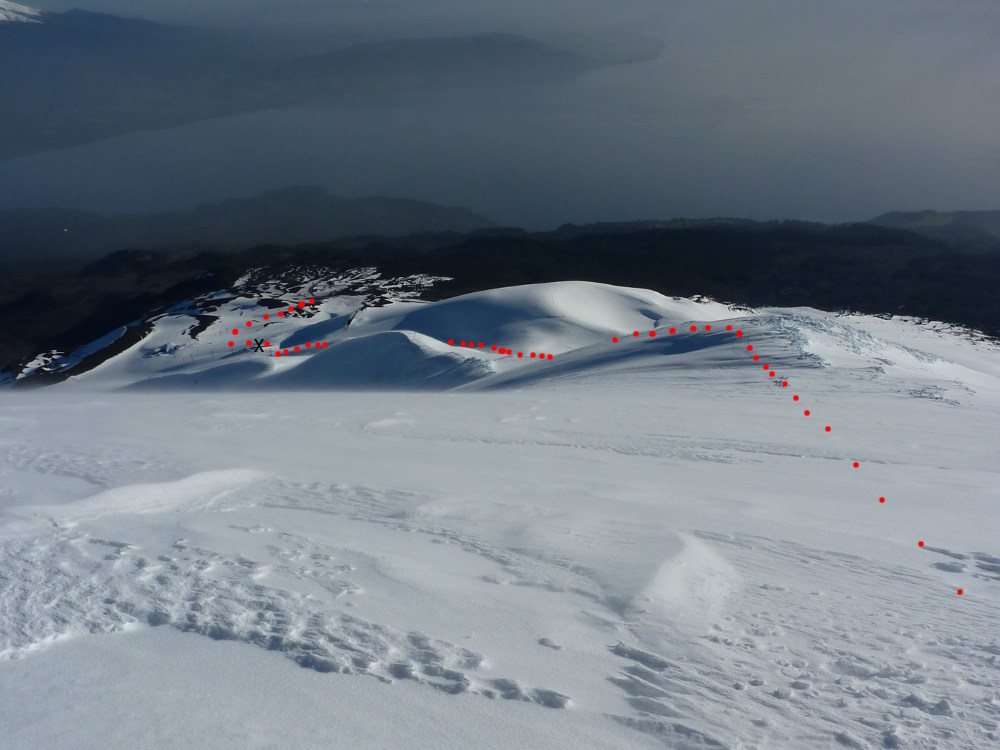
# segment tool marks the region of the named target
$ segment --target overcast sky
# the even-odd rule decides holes
[[[0,203],[69,203],[104,210],[173,208],[291,184],[320,182],[348,196],[378,193],[464,204],[504,222],[548,226],[565,221],[727,215],[767,218],[862,219],[892,209],[1000,208],[1000,2],[993,0],[622,0],[614,3],[585,0],[351,0],[343,3],[326,0],[41,0],[33,6],[58,11],[74,6],[171,22],[279,25],[329,34],[331,39],[446,35],[486,31],[512,31],[549,40],[585,35],[627,47],[640,37],[656,37],[663,49],[656,61],[601,69],[559,90],[496,99],[488,92],[462,100],[370,112],[300,112],[239,119],[226,127],[247,130],[246,139],[224,137],[225,126],[196,126],[173,144],[175,173],[156,189],[139,190],[166,144],[146,135],[126,137],[118,146],[134,150],[145,169],[107,166],[107,179],[83,192],[73,178],[109,155],[98,146],[0,164]],[[213,175],[185,178],[175,164],[202,164],[215,159]]]

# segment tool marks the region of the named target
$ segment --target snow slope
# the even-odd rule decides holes
[[[461,386],[493,387],[532,376],[525,368],[534,352],[553,356],[544,367],[572,360],[576,369],[596,367],[612,336],[639,328],[643,335],[672,321],[682,328],[670,351],[717,346],[722,339],[707,335],[694,340],[685,335],[689,320],[708,321],[733,320],[745,314],[715,302],[672,299],[648,290],[627,289],[589,282],[562,282],[480,292],[434,303],[414,301],[388,290],[388,296],[373,302],[370,286],[386,294],[375,273],[322,279],[321,288],[277,294],[253,284],[215,299],[192,301],[149,319],[148,330],[131,345],[85,373],[69,378],[90,388],[152,387],[157,388],[336,388],[443,389]],[[43,366],[70,370],[86,357],[123,338],[121,328],[100,340],[67,355],[42,355],[24,369],[22,376],[29,376]],[[510,355],[500,354],[491,347],[512,349]],[[300,308],[304,296],[315,301]],[[537,359],[534,372],[543,372]],[[464,346],[466,338],[477,347]]]
[[[1000,743],[1000,527],[995,450],[1000,403],[1000,350],[995,344],[919,321],[840,316],[807,309],[754,311],[594,284],[570,283],[497,290],[432,304],[400,301],[359,310],[335,295],[265,329],[271,340],[304,344],[322,326],[330,346],[297,356],[225,351],[227,310],[194,340],[164,317],[142,341],[83,376],[46,390],[0,393],[0,723],[4,747],[512,747],[678,748],[991,747]],[[492,344],[555,355],[543,361],[497,355]],[[165,377],[185,392],[134,385]]]
[[[5,22],[39,22],[42,11],[29,7],[4,0],[0,0],[0,23]]]
[[[928,397],[953,400],[963,386],[993,388],[998,371],[975,351],[971,368],[961,347],[951,346],[939,353],[938,340],[969,335],[961,330],[904,319],[885,321],[869,316],[847,316],[804,309],[749,310],[702,299],[669,298],[654,292],[587,282],[560,282],[486,291],[433,303],[411,300],[412,292],[393,294],[391,280],[380,280],[373,271],[320,279],[306,290],[263,290],[259,284],[178,306],[147,321],[148,330],[121,351],[85,373],[71,377],[63,387],[97,388],[286,390],[299,389],[481,390],[596,377],[617,378],[630,371],[674,369],[676,377],[704,368],[745,367],[747,357],[726,324],[768,342],[770,363],[776,367],[838,368],[859,378],[877,378],[889,371],[926,375],[929,384],[917,386]],[[49,361],[57,369],[72,366],[124,337],[119,329],[71,354],[41,357],[24,369],[27,376]],[[315,303],[299,306],[307,295]],[[254,351],[257,339],[265,346]]]

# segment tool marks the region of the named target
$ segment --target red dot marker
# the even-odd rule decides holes
[[[757,354],[753,355],[753,359],[754,361],[758,361],[759,359],[759,355],[755,355]]]
[[[269,320],[269,316],[268,314],[264,314],[263,317],[264,320]]]
[[[711,325],[706,325],[705,327],[705,331],[711,331]]]
[[[530,355],[531,358],[535,358],[536,357],[536,353],[535,352],[531,352]]]
[[[548,354],[547,357],[548,360],[552,360],[553,359],[553,355],[552,354]]]
[[[750,351],[754,350],[753,349],[753,345],[751,344],[747,346],[747,350]]]
[[[286,356],[289,354],[289,350],[287,348],[283,350],[283,355],[287,355]]]
[[[855,462],[857,461],[853,462],[853,468],[859,468],[859,462]]]
[[[252,344],[251,340],[248,339],[246,342],[247,347],[252,346]]]
[[[306,348],[311,348],[311,344],[310,342],[306,342],[305,345]]]
[[[831,426],[827,425],[826,427],[825,425],[825,431],[829,433],[830,431],[831,433]]]
[[[328,342],[323,342],[322,345],[323,348],[327,348],[328,346]]]
[[[810,410],[806,409],[808,410],[804,410],[804,416],[810,416]]]
[[[232,334],[234,335],[238,335],[239,331],[239,329],[235,328],[232,329]]]
[[[312,297],[310,297],[309,300],[308,299],[310,305],[316,304],[315,303],[315,299]]]
[[[233,347],[234,346],[234,342],[233,341],[229,341],[228,344],[229,347]]]
[[[448,341],[448,345],[454,345],[454,339],[449,339]]]
[[[523,352],[518,351],[517,356],[519,358],[523,358]]]
[[[284,317],[284,311],[279,311],[278,314],[279,317]]]
[[[782,387],[788,387],[788,381],[782,381]]]
[[[796,394],[797,395],[793,395],[793,401],[797,401],[799,400],[799,396]]]
[[[693,325],[689,327],[691,332],[696,332],[697,328],[697,327]]]
[[[922,541],[918,541],[918,547],[923,547],[924,545],[924,541],[920,540]]]
[[[762,367],[764,370],[768,370],[769,368],[769,364],[764,363]]]
[[[776,372],[772,371],[769,373],[769,377],[775,377],[775,373]]]
[[[298,305],[299,308],[304,308],[306,303],[304,301],[300,301]]]
[[[957,591],[957,595],[961,596],[962,594],[963,596],[964,591],[962,588],[958,588]]]
[[[479,342],[478,344],[478,348],[484,348],[484,344],[483,342]]]
[[[252,325],[252,321],[249,321],[249,319],[246,323],[247,327],[253,326]]]
[[[616,336],[612,338],[612,342],[614,343],[618,343],[618,337]]]
[[[265,341],[264,346],[266,347],[270,347],[270,343],[269,341]]]
[[[886,497],[882,496],[880,497],[879,498],[879,502],[884,504],[885,502],[885,498]]]
[[[295,346],[294,349],[295,352],[299,352],[300,351],[300,347],[299,346]]]
[[[676,334],[676,328],[672,327],[668,330],[671,335]]]
[[[730,324],[731,325],[727,325],[726,328],[727,331],[732,331],[732,325]]]
[[[288,312],[292,312],[294,311],[294,307],[290,305],[289,307],[288,305]]]
[[[656,336],[656,332],[654,330],[650,330],[649,333],[649,335],[651,338]]]
[[[497,347],[496,345],[492,345],[491,350],[495,352],[497,351]]]
[[[461,347],[465,347],[466,346],[466,342],[465,341],[461,341],[460,344]]]
[[[633,334],[634,337],[638,337],[639,335],[638,331],[634,331]]]
[[[743,332],[741,330],[737,330],[736,332],[736,336],[741,338],[743,336]]]
[[[275,351],[274,355],[276,356],[274,357],[279,357],[281,356],[281,352],[279,351]]]

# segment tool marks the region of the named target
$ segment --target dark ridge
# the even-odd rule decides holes
[[[889,212],[870,220],[870,224],[892,227],[910,231],[955,245],[981,249],[992,252],[1000,252],[1000,210],[986,211],[946,211],[924,210],[913,212]]]
[[[961,248],[903,230],[864,224],[828,226],[799,222],[745,223],[741,222],[697,223],[686,228],[627,227],[609,233],[604,225],[545,233],[500,229],[461,234],[424,234],[406,238],[357,238],[294,246],[260,245],[237,253],[190,248],[173,252],[132,251],[115,254],[83,269],[66,267],[55,273],[45,266],[21,273],[0,295],[0,316],[18,322],[0,332],[0,362],[25,362],[44,350],[71,351],[119,327],[148,317],[195,296],[226,289],[253,268],[265,276],[287,274],[292,268],[317,267],[339,271],[375,266],[385,278],[421,274],[451,278],[424,292],[424,299],[440,299],[496,287],[576,279],[652,289],[671,296],[706,295],[725,302],[762,306],[810,306],[826,310],[906,315],[965,326],[1000,337],[1000,254]]]
[[[353,199],[330,195],[324,187],[301,186],[269,191],[255,197],[229,200],[218,204],[200,206],[187,213],[107,216],[59,208],[0,210],[0,258],[9,260],[77,257],[103,260],[88,267],[88,273],[105,272],[113,264],[135,264],[151,250],[182,247],[225,248],[240,249],[260,244],[292,245],[353,236],[407,236],[422,233],[454,233],[454,237],[481,228],[494,226],[492,221],[465,208],[438,205],[419,201],[378,196]],[[102,257],[115,250],[113,257]]]
[[[13,385],[17,388],[33,388],[62,382],[70,376],[80,375],[93,369],[139,342],[152,330],[153,326],[151,322],[147,321],[140,324],[126,326],[123,335],[107,346],[82,358],[78,364],[74,365],[71,371],[63,371],[39,370],[30,377],[15,381]]]

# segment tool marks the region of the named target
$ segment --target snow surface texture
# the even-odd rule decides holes
[[[385,279],[374,269],[362,268],[340,273],[309,267],[298,267],[276,277],[253,271],[230,287],[183,302],[110,331],[98,339],[67,353],[56,350],[40,353],[13,371],[0,372],[0,385],[41,375],[56,379],[70,376],[78,380],[97,366],[102,370],[87,386],[113,387],[147,383],[158,376],[157,387],[235,387],[270,371],[268,364],[253,356],[255,338],[266,344],[266,354],[273,356],[278,349],[302,345],[303,357],[315,339],[338,341],[353,337],[347,330],[360,311],[415,297],[440,279],[423,275]],[[298,307],[307,298],[318,300],[316,304]],[[296,354],[291,359],[300,364],[303,359]],[[281,369],[290,369],[287,358]]]
[[[43,15],[42,11],[29,7],[10,2],[6,0],[0,0],[0,23],[5,22],[39,22],[39,17]]]
[[[751,311],[603,285],[568,283],[491,291],[434,304],[400,302],[350,311],[344,296],[317,300],[316,310],[275,325],[269,338],[305,341],[322,325],[330,347],[299,358],[226,351],[227,315],[201,333],[205,359],[178,322],[163,317],[144,340],[78,379],[32,393],[3,392],[0,414],[0,717],[4,747],[512,747],[991,747],[1000,744],[1000,549],[995,452],[1000,397],[1000,349],[935,325],[796,309]],[[177,364],[169,339],[189,347],[188,377],[218,369],[211,392],[134,390]],[[518,360],[489,352],[492,343],[554,353],[551,361]],[[410,391],[340,390],[364,382],[359,374],[408,373],[384,382]],[[476,351],[447,345],[448,338],[475,340]]]

